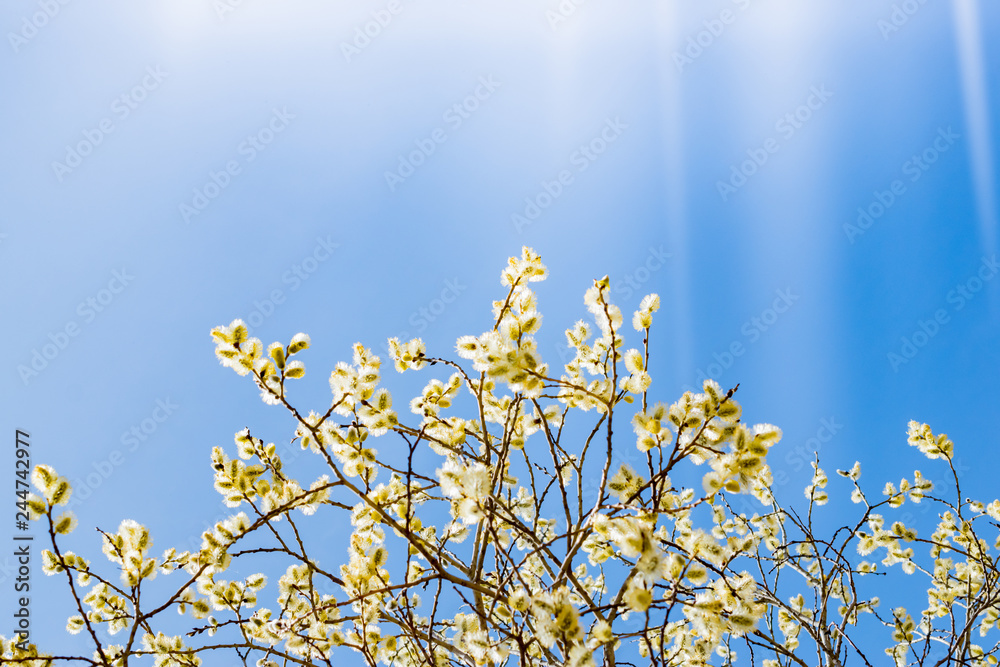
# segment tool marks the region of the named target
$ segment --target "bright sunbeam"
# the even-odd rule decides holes
[[[982,51],[980,41],[978,8],[975,0],[954,0],[953,5],[964,108],[969,136],[968,142],[979,225],[980,240],[984,252],[989,253],[995,251],[997,214],[994,186],[995,182],[991,149],[991,138]]]
[[[681,37],[677,33],[677,10],[670,4],[661,7],[654,21],[660,40],[658,47],[660,84],[659,91],[663,122],[662,142],[665,165],[665,208],[668,217],[664,224],[670,247],[678,249],[671,277],[671,299],[676,316],[674,364],[678,377],[689,377],[693,370],[693,331],[690,298],[689,264],[686,249],[689,241],[687,231],[690,222],[686,213],[685,195],[682,91],[678,74],[670,56],[674,49],[680,46]]]

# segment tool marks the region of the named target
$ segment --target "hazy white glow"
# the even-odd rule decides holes
[[[968,135],[968,142],[980,229],[980,239],[985,253],[994,252],[996,245],[996,201],[993,189],[994,177],[991,150],[991,141],[982,52],[978,27],[979,21],[976,0],[953,0],[959,63]]]
[[[687,229],[689,222],[686,214],[685,197],[685,170],[680,75],[671,58],[675,48],[681,48],[681,39],[677,32],[677,11],[672,3],[664,3],[653,21],[659,39],[658,52],[660,67],[659,92],[663,134],[664,165],[666,173],[665,191],[667,218],[665,223],[668,246],[673,255],[670,261],[670,301],[673,320],[671,324],[676,337],[674,349],[674,377],[690,378],[694,373],[693,352],[693,317],[691,311]]]

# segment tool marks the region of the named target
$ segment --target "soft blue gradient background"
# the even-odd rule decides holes
[[[801,504],[809,470],[794,449],[814,449],[825,419],[841,426],[820,450],[829,473],[861,460],[871,493],[918,468],[937,481],[945,471],[906,445],[905,424],[915,418],[954,438],[964,470],[963,492],[989,501],[995,494],[999,281],[991,280],[960,310],[947,297],[997,251],[995,203],[1000,78],[1000,6],[968,0],[927,2],[895,32],[879,29],[893,12],[893,2],[587,2],[554,28],[545,16],[558,2],[408,0],[371,44],[348,61],[340,47],[386,3],[248,0],[220,17],[214,0],[68,3],[23,45],[9,39],[40,6],[28,0],[9,0],[0,11],[3,161],[0,165],[4,438],[12,451],[15,427],[31,432],[34,463],[48,462],[72,480],[83,480],[118,449],[124,459],[76,510],[81,525],[65,544],[101,562],[95,525],[111,531],[127,516],[151,527],[157,552],[187,543],[224,510],[212,487],[208,453],[246,425],[267,441],[288,442],[293,426],[282,410],[262,405],[252,384],[215,362],[209,329],[249,315],[276,289],[284,299],[253,333],[267,342],[309,332],[308,375],[293,389],[301,410],[326,408],[328,373],[357,340],[380,349],[389,335],[421,335],[432,354],[450,355],[456,336],[486,330],[505,259],[527,244],[541,253],[551,277],[537,287],[545,320],[539,347],[556,364],[564,329],[586,314],[581,297],[593,279],[610,273],[619,305],[629,314],[648,291],[663,297],[653,332],[654,394],[672,402],[737,341],[746,351],[713,374],[726,387],[740,383],[745,419],[779,424],[785,436],[771,456],[781,498]],[[62,630],[68,611],[64,581],[47,579],[34,561],[34,638],[51,651],[71,646]],[[383,174],[440,126],[448,137],[415,173],[390,192]],[[186,223],[178,209],[232,159],[243,169],[205,210]],[[518,230],[511,217],[565,168],[575,180],[533,223]],[[51,166],[106,117],[115,130],[61,182]],[[725,202],[716,184],[771,137],[780,148]],[[903,173],[904,163],[931,145],[940,128],[951,128],[959,139],[914,183]],[[18,369],[71,321],[81,330],[38,375],[23,381]],[[897,178],[907,189],[869,229],[853,238],[844,229]],[[613,118],[628,126],[597,160],[579,173],[571,157]],[[267,125],[276,107],[295,117],[252,163],[238,152],[241,142]],[[459,128],[451,128],[442,115],[474,90],[483,76],[501,84]],[[91,323],[76,309],[123,269],[135,278]],[[149,66],[168,75],[126,119],[114,115],[112,102],[141,82]],[[893,368],[889,358],[941,308],[950,318],[912,359]],[[736,18],[680,71],[674,57],[726,8]],[[805,103],[813,86],[834,93],[790,138],[775,123]],[[159,399],[180,406],[132,452],[122,435],[152,417]],[[13,560],[2,547],[0,634],[11,633]],[[319,237],[340,245],[300,286],[289,273],[314,253]],[[408,396],[432,374],[400,377],[387,365],[385,376],[403,416]],[[752,318],[765,316],[780,289],[799,298],[754,340]],[[850,488],[835,477],[823,521],[838,523]],[[9,546],[15,509],[10,493],[0,535]],[[450,283],[461,287],[443,313],[435,302]],[[646,271],[652,248],[671,255],[657,271]],[[6,455],[4,489],[13,487],[13,454]]]

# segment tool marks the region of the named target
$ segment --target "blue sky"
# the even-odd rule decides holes
[[[1000,6],[968,0],[797,3],[757,0],[690,3],[371,1],[332,5],[314,0],[152,0],[142,4],[11,0],[0,11],[3,103],[0,224],[4,429],[30,431],[34,463],[48,462],[73,481],[110,469],[79,508],[75,550],[100,555],[92,525],[112,529],[127,515],[151,526],[158,550],[185,542],[222,510],[211,484],[208,452],[247,425],[272,442],[288,441],[291,422],[213,358],[209,328],[242,317],[266,343],[307,331],[313,338],[299,400],[306,409],[325,406],[328,373],[357,340],[380,349],[389,335],[422,336],[433,353],[449,354],[457,337],[486,330],[505,259],[527,245],[540,252],[551,277],[537,288],[545,319],[539,350],[557,363],[564,329],[587,314],[581,297],[593,279],[609,273],[618,303],[629,313],[647,292],[659,292],[664,304],[654,325],[654,393],[670,402],[706,374],[739,391],[747,420],[778,424],[785,434],[770,463],[789,480],[777,493],[799,503],[809,468],[795,451],[820,442],[828,470],[861,461],[873,491],[919,467],[934,480],[941,474],[905,441],[906,421],[916,418],[951,436],[966,467],[963,489],[986,499],[1000,443],[990,421],[998,399],[997,165],[1000,43],[985,39],[1000,26]],[[38,568],[33,614],[63,613]],[[1,558],[2,618],[9,618],[9,562]],[[39,641],[59,646],[62,622],[36,628]],[[419,382],[385,374],[401,401]]]

